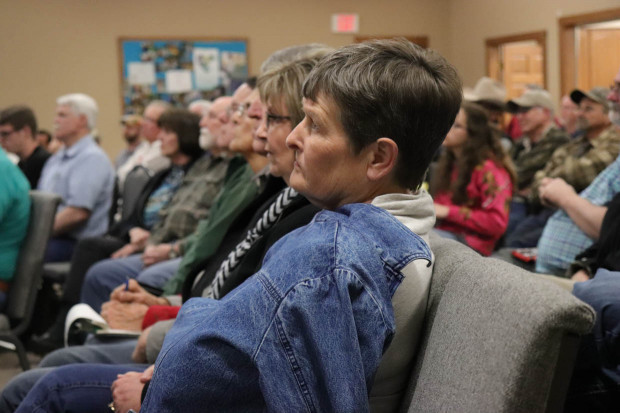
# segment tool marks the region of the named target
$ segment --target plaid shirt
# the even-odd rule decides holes
[[[148,243],[154,245],[167,242],[182,240],[192,234],[200,220],[209,216],[211,205],[222,187],[227,168],[228,161],[222,158],[205,155],[194,162],[185,175],[179,188],[167,206],[159,211],[160,221],[152,228]]]
[[[538,254],[536,266],[536,272],[549,273],[559,275],[563,275],[576,256],[592,244],[593,240],[580,230],[577,226],[563,210],[558,210],[548,220],[538,244]],[[606,205],[620,190],[620,156],[614,161],[579,195],[596,205]]]
[[[550,127],[539,141],[532,143],[529,138],[525,136],[517,142],[511,151],[511,155],[514,161],[518,177],[516,186],[520,190],[527,188],[532,184],[536,172],[544,169],[547,163],[556,149],[569,142],[570,138],[565,132],[555,127]]]
[[[562,178],[578,192],[584,190],[597,176],[602,171],[617,158],[620,153],[620,135],[613,125],[601,133],[597,138],[590,140],[583,136],[574,140],[567,144],[562,146],[555,151],[544,169],[536,173],[532,187],[531,201],[539,204],[538,188],[542,179],[546,177],[555,178]]]

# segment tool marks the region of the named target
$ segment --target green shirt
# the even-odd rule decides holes
[[[13,277],[21,244],[27,233],[30,215],[30,208],[31,204],[29,194],[30,184],[19,168],[10,161],[4,151],[0,148],[0,273],[0,280],[9,282]]]
[[[254,173],[248,164],[240,157],[231,159],[223,186],[212,206],[209,218],[200,221],[196,229],[184,245],[182,261],[175,275],[164,285],[163,294],[168,295],[176,294],[180,292],[185,279],[195,265],[211,256],[217,249],[233,221],[251,202],[258,195],[259,187],[253,179]]]

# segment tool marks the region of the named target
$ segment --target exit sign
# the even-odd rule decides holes
[[[332,14],[332,32],[337,33],[358,33],[359,27],[359,18],[357,14]]]

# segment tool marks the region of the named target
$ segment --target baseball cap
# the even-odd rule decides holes
[[[517,112],[519,108],[543,107],[550,110],[554,109],[550,93],[543,89],[526,89],[524,93],[519,97],[508,101],[507,105],[510,112]]]
[[[121,124],[124,125],[133,125],[138,124],[140,123],[142,118],[140,115],[131,114],[122,116],[121,120]]]
[[[607,97],[610,93],[610,89],[605,87],[593,87],[590,91],[586,92],[578,89],[573,90],[570,94],[570,99],[578,105],[584,97],[601,104],[608,108],[609,108]]]

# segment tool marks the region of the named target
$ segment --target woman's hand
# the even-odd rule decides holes
[[[149,308],[147,305],[139,303],[122,303],[118,301],[109,301],[102,305],[101,315],[111,328],[141,332],[142,322]]]
[[[142,228],[138,227],[134,227],[129,231],[130,243],[140,250],[143,250],[146,246],[147,241],[150,236],[150,232]]]
[[[140,335],[132,356],[132,360],[137,363],[147,363],[146,354],[146,347],[148,335],[150,333],[151,327],[147,327]]]
[[[140,379],[142,383],[145,383],[151,380],[154,373],[155,364],[152,364],[145,370]]]
[[[443,219],[447,217],[449,213],[449,207],[441,204],[435,203],[434,204],[435,210],[435,214],[437,219]]]
[[[136,248],[133,244],[127,244],[110,255],[112,256],[109,257],[113,259],[123,258],[127,257],[139,251]]]
[[[110,296],[110,300],[125,303],[141,303],[148,306],[159,305],[169,305],[168,300],[163,297],[158,297],[148,292],[143,288],[139,284],[135,279],[129,279],[127,289],[124,283],[114,289]]]
[[[168,260],[170,256],[170,252],[172,248],[172,244],[160,244],[158,245],[151,245],[147,246],[142,255],[142,260],[145,267],[149,266],[162,261]]]
[[[129,372],[124,374],[119,374],[111,387],[114,408],[116,412],[121,412],[125,413],[132,409],[139,412],[141,405],[141,396],[145,381],[142,380],[144,373],[138,372]]]

